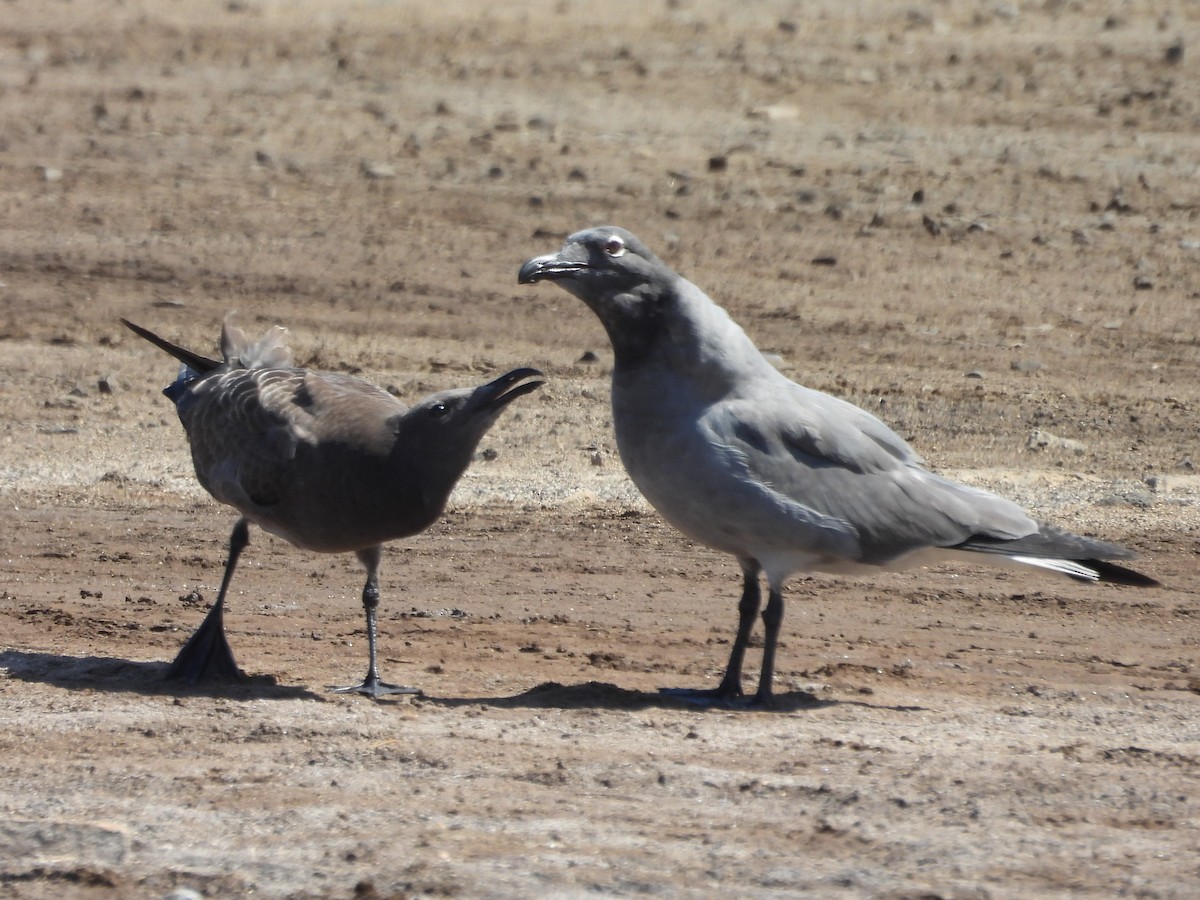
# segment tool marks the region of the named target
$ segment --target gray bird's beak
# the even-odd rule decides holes
[[[475,410],[497,413],[514,400],[535,390],[543,384],[543,380],[526,381],[531,378],[542,379],[543,373],[536,369],[527,367],[515,369],[476,389],[471,398],[471,404]]]
[[[531,284],[543,280],[555,280],[569,276],[574,273],[587,269],[589,264],[584,260],[577,260],[565,259],[560,253],[537,257],[529,260],[519,269],[518,278],[518,284]]]

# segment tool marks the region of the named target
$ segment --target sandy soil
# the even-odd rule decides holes
[[[1200,882],[1200,480],[1192,470],[1200,396],[1200,11],[1184,2],[659,2],[644,4],[410,2],[7,0],[0,11],[0,722],[0,897],[155,897],[183,888],[208,896],[774,896],[1191,896]],[[685,542],[636,496],[616,459],[606,394],[610,350],[595,318],[561,290],[515,285],[517,267],[580,226],[622,223],[730,309],[792,377],[876,410],[941,470],[1013,496],[1041,517],[1133,546],[1164,589],[1095,588],[1009,571],[944,568],[856,579],[797,578],[790,589],[776,712],[699,711],[660,698],[659,687],[714,685],[732,638],[740,573],[733,561]],[[324,690],[362,674],[365,646],[355,560],[304,553],[255,531],[231,599],[230,634],[247,682],[191,691],[163,682],[166,665],[216,594],[232,517],[195,485],[182,430],[162,395],[174,363],[118,326],[122,315],[207,353],[228,309],[251,331],[284,323],[304,364],[365,375],[411,398],[531,363],[551,377],[498,424],[438,526],[387,550],[381,640],[385,676],[421,687],[424,697],[377,703]]]

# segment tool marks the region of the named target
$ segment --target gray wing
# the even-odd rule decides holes
[[[769,392],[759,392],[754,400],[730,400],[715,406],[706,418],[718,441],[744,463],[746,476],[768,494],[774,494],[814,514],[844,523],[847,530],[858,536],[857,562],[883,563],[920,548],[954,546],[978,534],[1004,541],[1037,532],[1038,525],[1011,501],[927,472],[919,456],[880,420],[852,404],[784,380]]]

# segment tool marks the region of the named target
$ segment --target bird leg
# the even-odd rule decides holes
[[[761,603],[761,596],[758,578],[760,567],[754,560],[740,560],[743,570],[743,592],[738,606],[739,620],[737,633],[723,679],[716,689],[663,689],[662,693],[699,705],[734,705],[743,695],[741,675],[745,653]]]
[[[215,679],[240,679],[242,674],[235,661],[224,631],[223,616],[225,597],[240,555],[248,543],[248,521],[243,517],[236,522],[230,537],[227,563],[217,600],[199,627],[180,650],[165,676],[168,680],[180,680],[188,684]]]
[[[768,708],[773,705],[773,677],[777,644],[784,613],[784,604],[782,592],[782,586],[771,583],[768,602],[762,616],[765,632],[761,672],[757,692],[752,702],[755,707]]]
[[[378,570],[383,549],[379,546],[357,552],[358,557],[367,570],[367,579],[363,589],[362,600],[366,616],[369,660],[367,675],[360,684],[345,686],[334,686],[329,689],[336,693],[359,693],[377,699],[383,696],[395,694],[420,694],[420,689],[383,682],[380,677],[377,660],[377,610],[379,603]]]

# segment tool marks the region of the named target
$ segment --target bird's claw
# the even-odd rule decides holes
[[[345,694],[356,693],[376,699],[386,696],[397,695],[419,695],[423,692],[419,688],[388,683],[381,681],[376,678],[366,678],[361,684],[344,686],[329,686],[328,690],[333,693]]]

